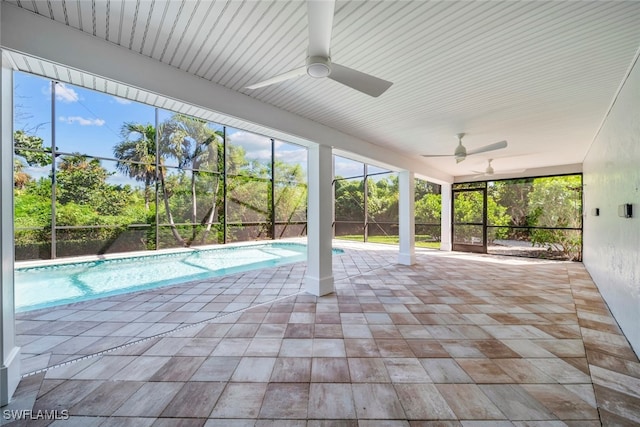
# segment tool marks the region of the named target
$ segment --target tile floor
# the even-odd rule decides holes
[[[70,420],[13,422],[17,425],[108,426],[506,426],[561,426],[640,425],[640,364],[581,263],[550,262],[512,258],[418,250],[416,266],[395,265],[397,249],[387,246],[334,242],[347,252],[334,258],[335,294],[317,298],[302,292],[303,263],[18,315],[16,323],[23,354],[23,379],[11,404],[2,409],[69,410]]]

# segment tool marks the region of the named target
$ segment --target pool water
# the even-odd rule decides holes
[[[306,260],[306,245],[293,243],[270,243],[262,244],[190,251],[168,254],[61,264],[39,267],[15,268],[15,302],[17,311],[25,311],[119,294],[219,276]]]

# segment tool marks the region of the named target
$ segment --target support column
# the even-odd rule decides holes
[[[333,178],[332,151],[331,147],[319,145],[308,148],[308,209],[307,218],[308,230],[307,235],[308,247],[307,270],[305,280],[305,290],[309,293],[317,296],[321,296],[334,292],[334,280],[332,270],[332,235],[333,201],[332,182]]]
[[[0,317],[0,355],[1,359],[0,374],[0,407],[8,404],[20,380],[20,348],[16,346],[15,331],[14,272],[13,192],[13,76],[7,58],[0,52],[2,56],[2,66],[0,78],[0,155],[0,210],[2,214],[0,218],[0,260],[1,264],[0,279],[0,299],[2,310]]]
[[[452,232],[451,234],[452,226],[452,202],[451,198],[452,192],[452,188],[451,184],[441,184],[441,241],[440,250],[447,251],[452,251]]]
[[[402,171],[398,173],[399,193],[399,248],[398,263],[404,265],[411,265],[415,264],[415,177],[413,171]]]

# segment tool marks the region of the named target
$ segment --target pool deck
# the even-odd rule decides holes
[[[8,409],[68,410],[72,418],[51,425],[118,426],[184,425],[189,426],[356,426],[591,426],[640,424],[640,364],[582,264],[417,249],[417,264],[411,267],[396,265],[397,247],[334,241],[346,253],[334,256],[335,294],[317,298],[303,292],[304,262],[19,314],[16,320],[24,377]],[[42,420],[27,425],[48,425]]]

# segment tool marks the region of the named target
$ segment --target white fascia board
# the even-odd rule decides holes
[[[10,4],[1,2],[2,14],[0,41],[4,48],[82,71],[146,91],[165,96],[193,105],[285,133],[310,142],[328,146],[388,164],[402,170],[410,170],[438,181],[453,182],[453,176],[429,167],[420,160],[346,134],[329,127],[280,109],[155,60]]]

